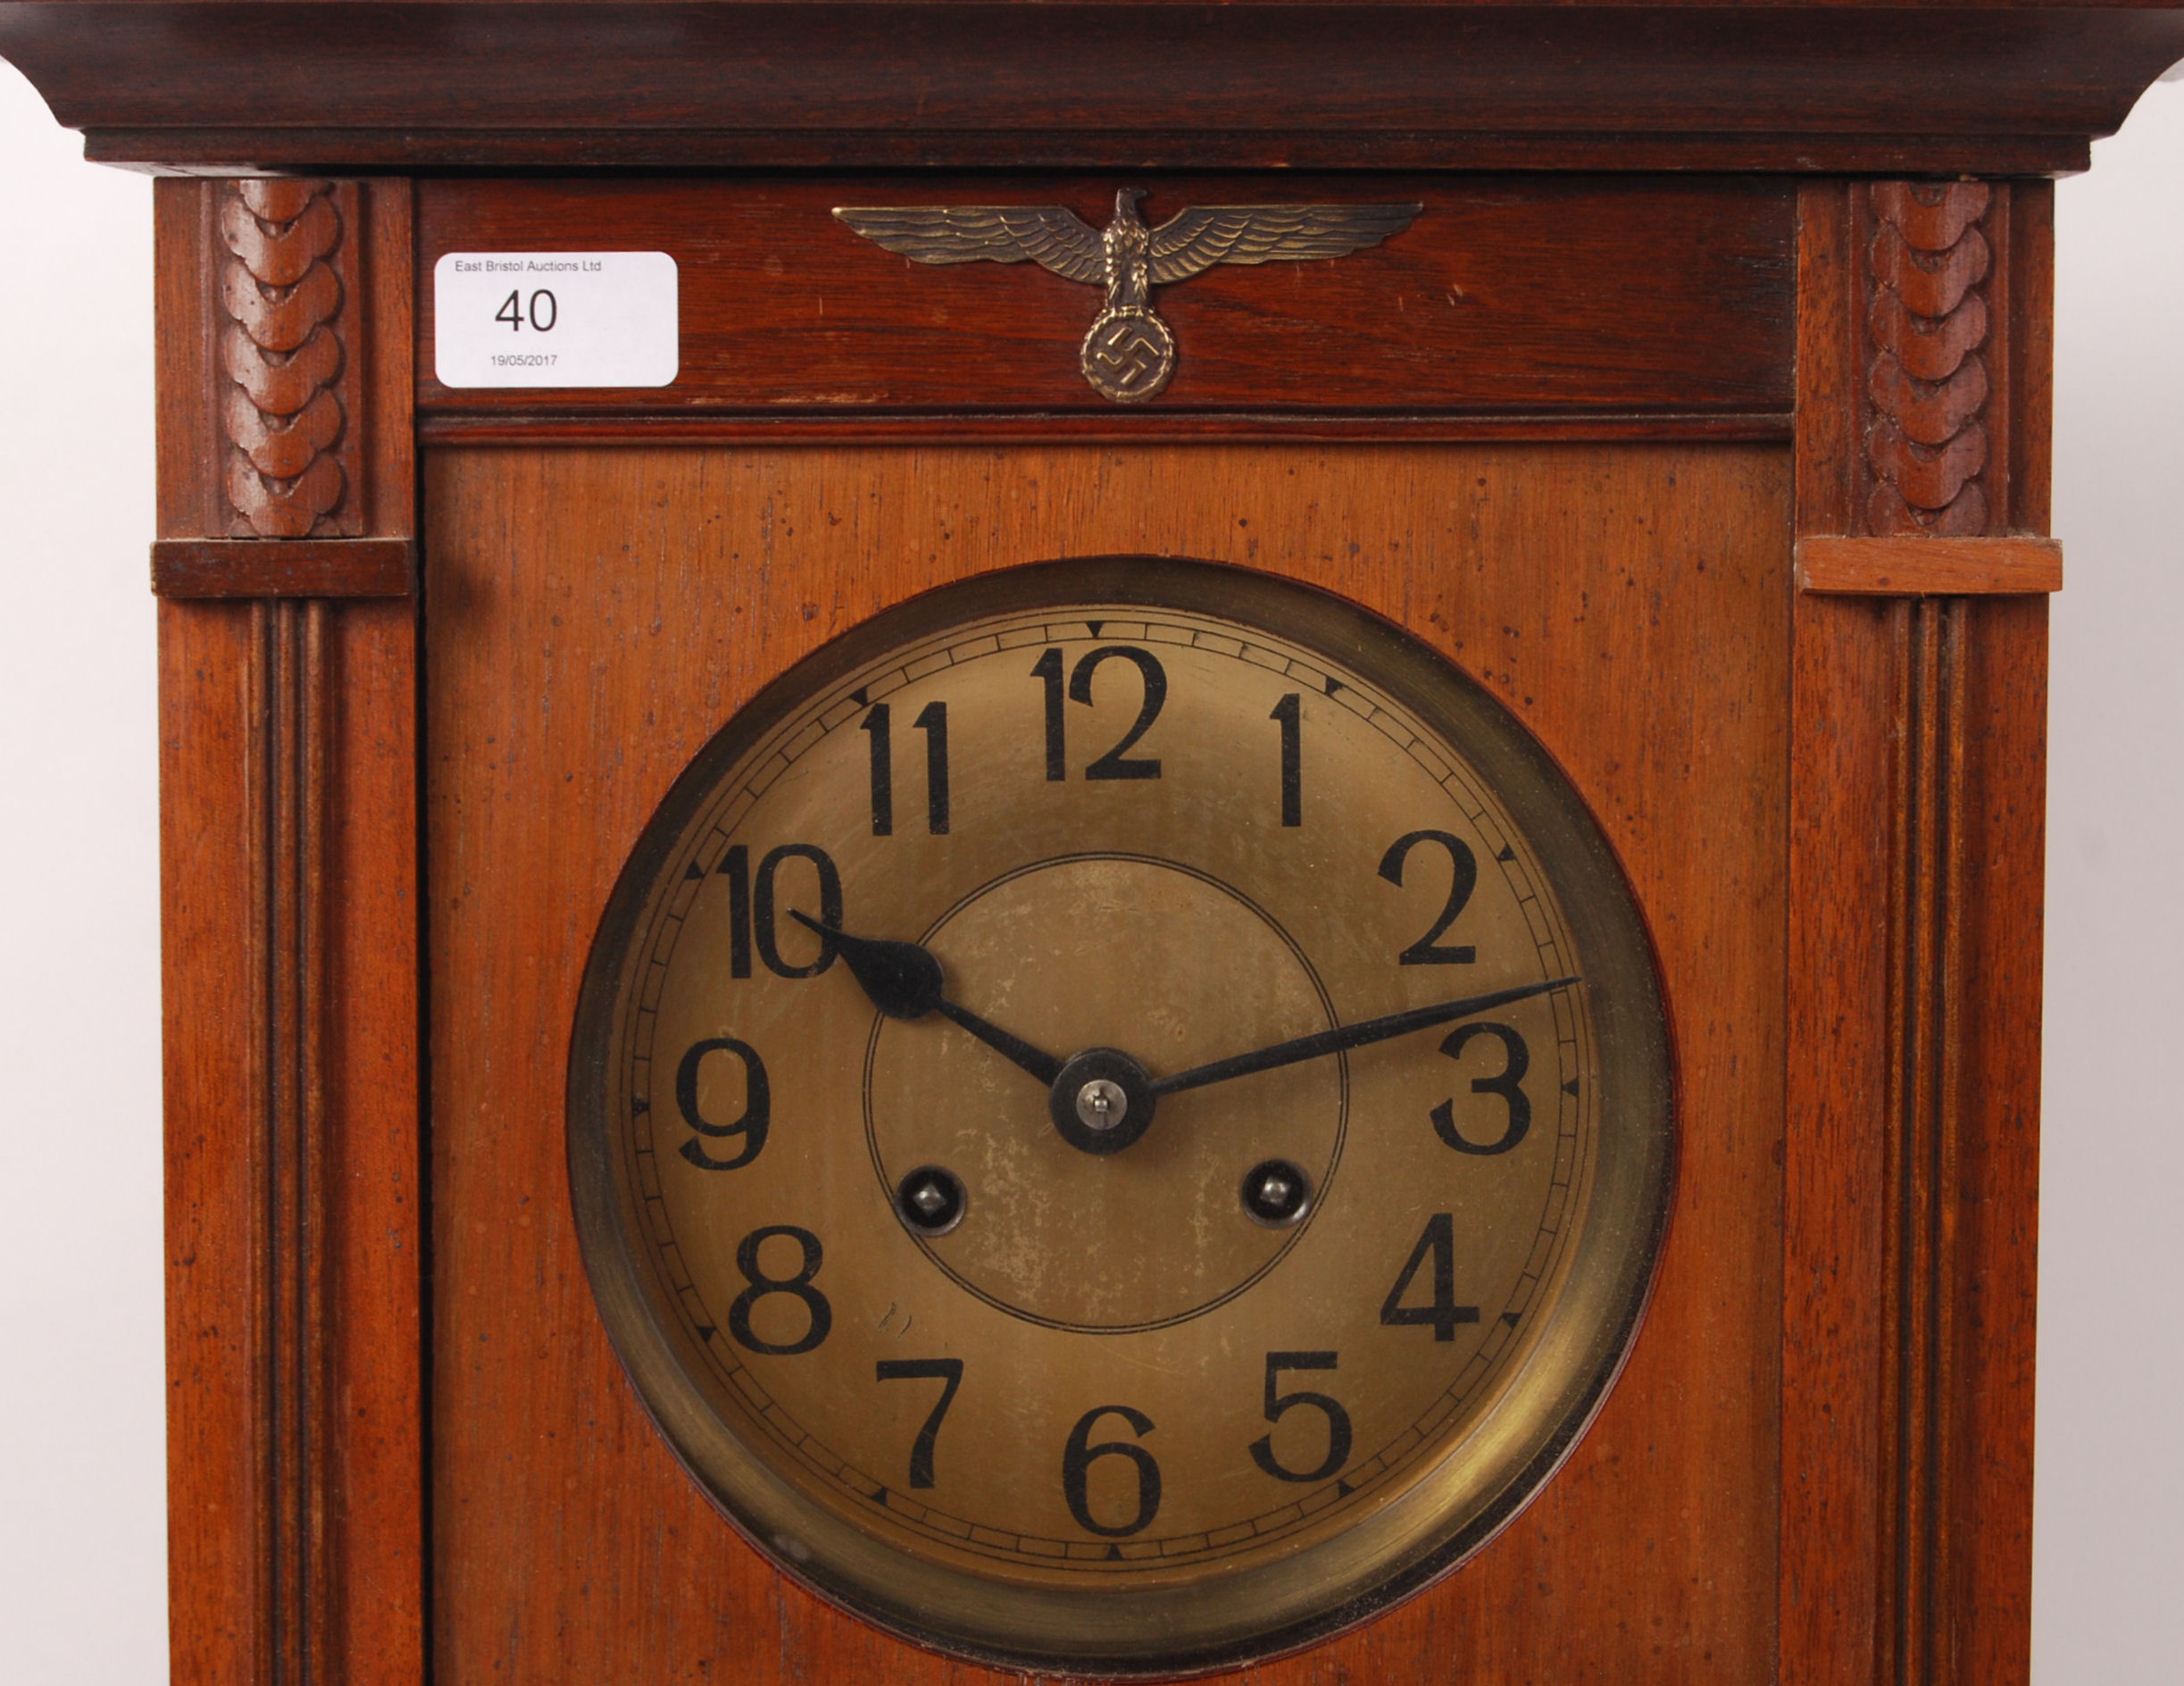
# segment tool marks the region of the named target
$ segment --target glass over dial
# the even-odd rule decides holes
[[[1292,1647],[1418,1586],[1476,1548],[1546,1479],[1600,1399],[1635,1330],[1666,1214],[1672,1165],[1666,1033],[1642,925],[1595,825],[1541,750],[1477,687],[1404,636],[1337,600],[1259,577],[1176,563],[1100,562],[1021,569],[914,600],[795,668],[721,730],[665,801],[625,872],[596,946],[577,1033],[571,1117],[573,1191],[600,1306],[640,1395],[693,1473],[758,1546],[819,1590],[929,1644],[1037,1666],[1154,1673]]]

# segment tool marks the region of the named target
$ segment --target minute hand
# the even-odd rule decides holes
[[[1164,1096],[1391,1039],[1576,983],[1580,979],[1571,976],[1482,994],[1440,1004],[1410,1009],[1292,1039],[1263,1048],[1191,1068],[1155,1081],[1151,1086],[1155,1096]]]

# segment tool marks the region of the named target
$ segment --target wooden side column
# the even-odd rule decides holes
[[[2060,583],[2059,554],[2046,538],[2051,190],[2046,183],[1819,183],[1802,191],[1797,455],[1800,589],[1795,601],[1788,1160],[1786,1167],[1781,1678],[1787,1686],[1980,1686],[2025,1679],[2029,1668],[2034,1257],[2045,755],[2046,593]]]
[[[413,1683],[422,1676],[422,1439],[415,612],[411,399],[411,216],[407,183],[170,180],[157,184],[160,530],[153,555],[160,611],[171,1641],[177,1686]]]

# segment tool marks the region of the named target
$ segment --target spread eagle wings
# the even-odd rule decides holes
[[[927,263],[954,263],[983,260],[1007,263],[1031,260],[1071,280],[1097,285],[1105,280],[1102,237],[1065,207],[1015,206],[839,207],[832,213],[862,236],[888,250]]]
[[[1149,280],[1155,286],[1184,280],[1219,263],[1256,263],[1334,258],[1377,243],[1406,228],[1423,208],[1419,203],[1366,204],[1278,204],[1209,206],[1187,209],[1150,230]],[[838,207],[832,213],[859,234],[890,251],[929,263],[1033,261],[1071,280],[1098,285],[1106,279],[1102,236],[1066,207],[1048,206]]]
[[[1207,206],[1187,209],[1152,230],[1148,280],[1155,285],[1177,283],[1221,262],[1246,264],[1335,258],[1378,243],[1406,228],[1423,208],[1420,203],[1363,204],[1276,204]]]

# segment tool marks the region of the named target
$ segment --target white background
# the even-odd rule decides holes
[[[153,603],[146,586],[153,472],[149,189],[144,178],[90,166],[14,71],[0,64],[0,1680],[34,1686],[140,1686],[165,1679],[162,1313]],[[2184,1142],[2175,1099],[2184,1038],[2184,666],[2177,654],[2184,623],[2184,86],[2159,86],[2086,176],[2061,188],[2055,529],[2067,541],[2071,586],[2055,605],[2035,1656],[2038,1686],[2172,1686],[2184,1652],[2184,1361],[2178,1341],[2184,1283]]]

